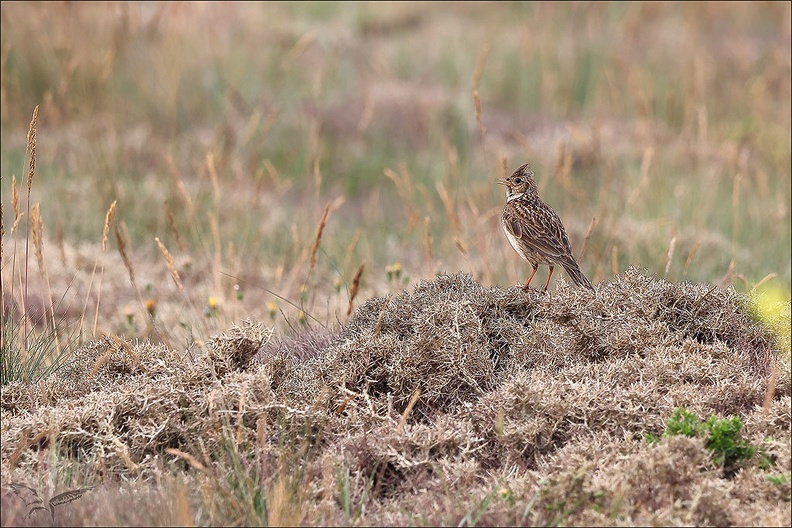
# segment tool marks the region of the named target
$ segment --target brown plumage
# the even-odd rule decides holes
[[[533,171],[526,164],[517,169],[510,177],[497,180],[497,183],[507,187],[507,201],[502,218],[502,225],[505,233],[514,250],[533,267],[533,271],[523,287],[527,291],[530,283],[540,264],[549,265],[549,273],[543,291],[547,290],[555,266],[562,266],[576,285],[594,291],[594,287],[581,270],[573,255],[570,242],[560,218],[556,212],[539,198]]]

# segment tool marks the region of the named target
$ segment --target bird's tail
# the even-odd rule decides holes
[[[594,287],[592,284],[582,271],[576,262],[572,259],[571,263],[563,264],[565,270],[573,282],[575,284],[579,287],[586,288],[592,291],[595,291]]]

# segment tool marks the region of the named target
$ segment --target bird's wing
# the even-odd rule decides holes
[[[71,502],[79,498],[87,492],[94,488],[92,487],[87,488],[72,490],[59,494],[55,496],[50,499],[49,504],[54,507],[55,506]]]
[[[503,224],[510,234],[519,239],[522,237],[522,230],[519,221],[508,209],[504,211],[503,220]]]
[[[511,233],[522,240],[532,251],[541,255],[549,260],[560,264],[573,261],[571,245],[558,215],[552,208],[542,203],[536,207],[535,214],[523,221],[507,206],[504,212],[504,223]]]

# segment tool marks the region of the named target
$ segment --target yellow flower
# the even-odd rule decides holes
[[[756,316],[765,327],[775,334],[779,347],[788,352],[791,348],[790,343],[791,329],[790,320],[790,296],[789,291],[772,284],[766,284],[751,293],[751,299]]]
[[[278,311],[278,307],[276,303],[274,301],[270,301],[267,305],[267,308],[271,318],[274,320]]]
[[[145,307],[148,313],[153,317],[154,317],[156,312],[157,306],[157,302],[153,298],[149,298],[145,303]]]
[[[386,273],[389,281],[394,279],[398,280],[400,277],[402,269],[400,264],[401,263],[397,262],[393,264],[386,266]]]
[[[205,315],[208,317],[213,317],[218,315],[219,311],[219,302],[217,298],[213,296],[209,296],[207,303],[207,307],[205,310]]]

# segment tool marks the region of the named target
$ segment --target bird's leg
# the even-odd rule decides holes
[[[529,289],[529,285],[531,281],[538,269],[538,265],[533,265],[533,271],[529,278],[527,280],[525,284],[522,289],[524,290],[522,291],[528,291]]]
[[[547,280],[544,287],[543,292],[547,292],[551,276],[552,276],[554,270],[554,266],[550,265],[552,266],[549,266],[549,272]]]

